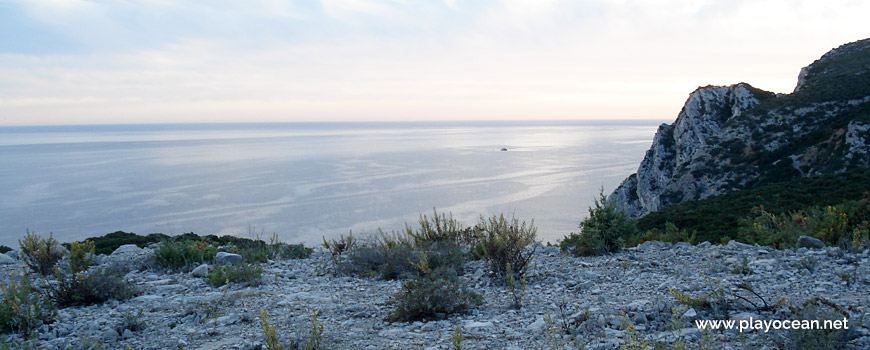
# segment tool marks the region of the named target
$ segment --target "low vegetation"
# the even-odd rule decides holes
[[[60,245],[58,241],[54,239],[51,233],[48,238],[43,238],[36,233],[26,230],[26,235],[19,243],[21,248],[20,255],[23,260],[32,271],[45,275],[50,275],[54,273],[55,264],[63,258],[65,251]]]
[[[268,310],[263,309],[260,314],[260,324],[262,332],[264,337],[265,347],[268,350],[283,350],[284,346],[283,345],[278,338],[277,334],[276,327],[270,323],[268,314]]]
[[[308,257],[311,251],[300,244],[294,245],[278,242],[277,234],[270,237],[268,243],[260,239],[247,239],[231,237],[199,236],[191,233],[172,237],[160,234],[141,236],[120,231],[103,236],[62,245],[50,235],[44,238],[28,230],[21,240],[19,256],[33,272],[43,276],[38,288],[33,287],[27,275],[11,278],[0,286],[0,330],[20,333],[27,337],[41,325],[52,322],[58,308],[102,303],[109,300],[124,300],[140,294],[140,289],[125,278],[125,272],[115,265],[96,265],[97,254],[110,253],[122,245],[133,244],[141,246],[155,244],[151,267],[167,268],[174,271],[180,271],[202,262],[211,262],[219,249],[237,253],[244,257],[245,262],[232,265],[212,267],[205,280],[214,287],[229,283],[256,283],[261,279],[262,268],[255,264],[272,259],[287,259]],[[124,329],[137,328],[127,324]]]
[[[217,252],[217,248],[207,241],[202,239],[192,240],[165,239],[155,248],[154,255],[154,262],[157,266],[168,268],[174,270],[182,270],[199,264],[205,262],[212,262]]]
[[[458,278],[455,272],[448,268],[438,268],[427,274],[405,282],[400,293],[393,297],[391,303],[395,308],[387,319],[392,322],[409,321],[444,318],[448,315],[456,313],[462,313],[482,303],[482,297],[478,294],[467,289]]]
[[[231,265],[213,266],[205,277],[208,284],[214,287],[218,287],[230,283],[237,283],[258,284],[262,276],[262,268],[251,264],[243,263],[236,265]]]
[[[111,300],[126,300],[139,294],[139,290],[132,283],[128,281],[120,270],[110,267],[102,267],[73,274],[58,273],[55,278],[57,283],[50,286],[48,290],[48,298],[59,307],[96,304]]]
[[[850,340],[854,339],[857,335],[854,326],[847,329],[797,329],[780,331],[774,334],[774,341],[779,349],[790,350],[804,350],[817,349],[824,350],[845,349]],[[798,307],[789,308],[789,319],[804,320],[817,320],[821,322],[828,320],[832,321],[846,319],[851,319],[851,313],[838,305],[826,299],[816,297],[808,300]]]
[[[715,243],[726,243],[730,240],[738,240],[747,243],[787,247],[796,238],[795,233],[807,233],[832,245],[838,245],[843,237],[860,245],[865,244],[870,236],[870,213],[868,209],[870,186],[870,168],[859,168],[839,174],[822,175],[775,183],[698,200],[672,205],[651,213],[637,220],[638,234],[628,239],[629,246],[648,240],[674,241],[673,236],[663,235],[673,231],[667,229],[668,223],[683,232],[678,241],[688,241],[690,236],[694,242],[709,241]],[[846,214],[845,229],[835,227],[837,216],[840,212]],[[777,225],[793,233],[778,234],[769,231],[777,229]],[[761,225],[759,230],[750,226],[754,223]],[[800,220],[792,225],[786,220]],[[774,233],[774,237],[768,238],[767,233]]]
[[[483,253],[484,258],[493,274],[502,279],[512,276],[519,278],[525,275],[534,253],[535,249],[533,245],[536,241],[536,228],[533,221],[528,224],[524,221],[520,222],[517,218],[507,219],[502,215],[494,215],[486,219],[481,217],[478,227],[481,232],[478,244]],[[530,244],[534,248],[529,248]]]
[[[425,262],[427,268],[434,269],[444,266],[449,267],[460,274],[464,272],[464,266],[469,257],[469,246],[464,238],[471,230],[463,227],[451,215],[439,214],[435,211],[433,216],[421,215],[418,228],[414,229],[407,225],[404,231],[388,233],[380,231],[375,235],[362,240],[355,238],[352,233],[334,240],[324,240],[323,246],[331,253],[334,271],[339,274],[349,274],[386,279],[406,279],[419,276],[421,272],[419,266]]]
[[[138,294],[138,289],[134,287],[132,283],[127,280],[122,271],[114,267],[104,266],[92,269],[90,268],[94,263],[94,243],[87,242],[70,242],[70,254],[66,266],[54,266],[55,283],[48,284],[48,297],[56,306],[63,307],[96,304],[111,300],[125,300]]]
[[[622,249],[627,239],[637,234],[637,230],[635,222],[628,219],[625,213],[615,208],[615,203],[608,201],[602,190],[598,197],[594,201],[594,205],[589,208],[589,215],[579,224],[580,232],[567,235],[560,243],[561,250],[578,256],[598,255],[616,252]]]
[[[0,321],[0,330],[19,332],[28,335],[33,330],[45,323],[50,323],[56,315],[56,309],[45,296],[34,289],[29,278],[25,275],[19,277],[11,276],[9,282],[0,286]]]

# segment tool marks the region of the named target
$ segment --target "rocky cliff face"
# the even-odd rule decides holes
[[[798,85],[792,94],[778,95],[757,89],[745,83],[728,86],[708,86],[699,88],[691,94],[674,123],[661,125],[637,172],[628,177],[608,198],[632,217],[639,217],[668,205],[797,177],[840,172],[857,167],[870,167],[870,51],[870,38],[842,46],[829,52],[800,72]]]

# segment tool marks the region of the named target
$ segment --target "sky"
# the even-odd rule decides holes
[[[0,125],[325,121],[635,119],[673,120],[690,93],[699,86],[748,83],[765,90],[783,93],[792,92],[800,69],[840,44],[870,37],[870,0],[507,0],[244,0],[0,0]]]

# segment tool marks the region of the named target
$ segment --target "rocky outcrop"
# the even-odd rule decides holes
[[[674,123],[661,125],[655,135],[652,145],[635,174],[630,175],[608,198],[632,217],[640,217],[665,206],[797,177],[840,172],[853,168],[870,166],[870,39],[845,45],[832,51],[802,70],[794,93],[779,95],[757,89],[745,83],[728,86],[708,86],[699,88],[690,95]]]

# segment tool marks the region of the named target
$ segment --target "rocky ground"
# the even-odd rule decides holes
[[[835,248],[780,250],[731,242],[720,246],[704,243],[696,246],[648,241],[641,246],[603,257],[573,257],[560,253],[556,247],[538,246],[520,311],[511,308],[512,299],[505,287],[491,282],[481,261],[470,262],[462,279],[475,291],[483,295],[484,303],[466,315],[451,315],[440,321],[401,323],[384,322],[391,307],[387,301],[401,289],[401,282],[331,275],[327,255],[317,250],[309,259],[272,261],[265,264],[262,283],[254,286],[232,285],[215,289],[190,273],[170,273],[146,266],[151,249],[124,247],[99,261],[103,264],[126,265],[134,270],[126,275],[140,287],[141,295],[126,301],[60,309],[56,322],[40,327],[38,334],[39,344],[49,349],[82,348],[95,341],[110,349],[265,349],[260,323],[260,311],[266,309],[281,341],[304,340],[311,331],[311,313],[319,312],[323,344],[329,349],[448,349],[455,327],[460,327],[465,338],[463,349],[615,349],[633,339],[620,322],[620,314],[633,325],[639,339],[647,342],[686,343],[689,348],[730,349],[775,349],[787,344],[789,332],[731,331],[699,332],[692,320],[719,317],[735,319],[794,319],[787,306],[798,307],[806,300],[820,296],[848,311],[851,336],[847,348],[870,349],[870,331],[862,324],[870,305],[870,250],[855,254]],[[710,296],[715,307],[694,309],[677,301],[673,289],[693,297]],[[22,262],[12,260],[1,266],[4,276],[24,270]],[[771,311],[760,311],[749,302],[763,308],[763,303],[787,305]],[[760,297],[737,287],[746,281]],[[552,315],[553,323],[544,321],[547,314]]]

